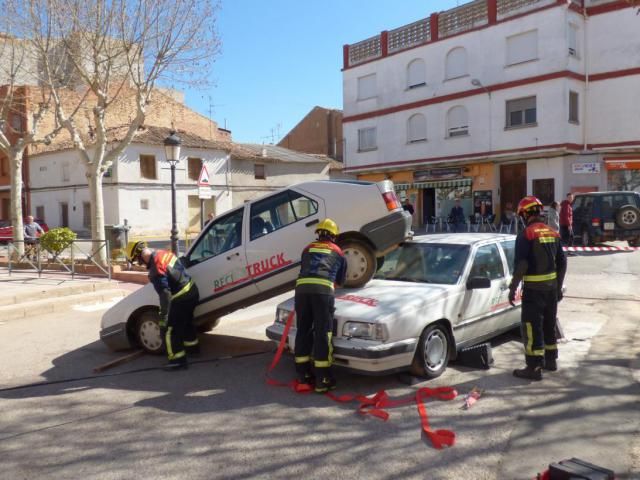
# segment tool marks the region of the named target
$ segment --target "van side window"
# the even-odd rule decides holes
[[[200,237],[198,241],[189,254],[189,264],[195,264],[242,245],[242,225],[244,209],[240,209],[230,214],[211,222],[207,225],[205,234]]]
[[[471,272],[468,278],[477,277],[487,277],[492,280],[504,278],[504,270],[501,257],[499,253],[498,248],[495,244],[490,244],[478,248],[474,260]]]
[[[297,192],[289,190],[255,203],[251,207],[250,239],[254,240],[318,212],[318,208],[317,202]]]
[[[501,243],[502,248],[504,252],[507,262],[509,274],[513,274],[514,269],[515,257],[515,240],[510,240]]]

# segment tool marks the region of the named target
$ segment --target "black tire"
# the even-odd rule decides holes
[[[639,239],[637,238],[633,239],[629,239],[627,240],[629,247],[637,247],[638,245]]]
[[[446,370],[450,356],[450,347],[451,339],[447,329],[442,323],[437,323],[429,325],[425,328],[420,337],[413,361],[410,370],[413,375],[433,379],[439,377]]]
[[[159,316],[157,311],[149,310],[144,310],[137,318],[135,324],[135,337],[140,347],[144,349],[147,352],[153,354],[162,354],[165,350],[164,342],[160,332],[159,321]]]
[[[217,320],[210,321],[196,326],[196,328],[197,332],[202,333],[206,333],[213,330],[218,324],[220,322],[216,319]]]
[[[581,242],[583,247],[592,246],[593,244],[593,240],[590,234],[589,235],[588,227],[584,226],[582,230],[581,237]]]
[[[347,262],[347,277],[344,286],[350,288],[357,288],[363,286],[372,279],[377,268],[377,261],[373,249],[368,245],[362,241],[346,239],[338,244],[343,251]]]
[[[620,207],[616,213],[616,222],[620,228],[627,230],[638,228],[640,228],[640,209],[632,205],[625,205]]]

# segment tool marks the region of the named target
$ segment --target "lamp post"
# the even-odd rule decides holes
[[[172,223],[171,234],[170,238],[171,242],[171,250],[176,256],[178,252],[178,233],[176,217],[176,180],[175,176],[176,166],[180,159],[181,139],[177,136],[175,131],[171,130],[169,135],[164,141],[165,154],[167,160],[170,165],[171,175],[171,201]]]
[[[488,139],[488,155],[491,155],[492,143],[492,112],[491,91],[478,79],[474,77],[471,81],[472,85],[483,89],[488,95],[489,104],[488,123],[489,132]]]

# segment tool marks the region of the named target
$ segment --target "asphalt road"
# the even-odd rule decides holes
[[[570,258],[567,296],[560,306],[560,316],[568,342],[560,345],[560,370],[535,384],[513,378],[510,371],[524,362],[519,339],[505,335],[493,343],[494,366],[485,372],[453,364],[438,380],[410,386],[399,376],[365,377],[339,372],[339,393],[355,392],[369,395],[385,388],[392,397],[408,395],[420,386],[454,386],[461,395],[452,401],[426,401],[431,427],[456,431],[456,446],[438,451],[421,435],[419,418],[414,405],[391,409],[388,422],[354,414],[355,404],[339,404],[319,395],[296,395],[290,389],[267,386],[263,375],[274,348],[264,337],[264,327],[272,321],[275,300],[224,317],[219,328],[203,337],[204,355],[186,372],[169,374],[157,369],[164,359],[147,356],[94,377],[92,367],[117,357],[96,340],[100,316],[106,305],[76,307],[71,313],[0,322],[0,478],[23,479],[62,478],[128,479],[132,478],[193,479],[304,478],[389,479],[531,479],[551,462],[574,456],[614,469],[618,479],[640,478],[640,385],[640,252],[587,254]],[[485,389],[485,394],[470,410],[461,410],[463,395],[475,386]],[[293,377],[292,359],[288,355],[277,369],[277,376],[285,381]],[[18,388],[28,383],[52,382],[38,387]]]

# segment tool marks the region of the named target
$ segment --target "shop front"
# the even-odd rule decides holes
[[[605,158],[605,167],[607,171],[607,189],[613,191],[635,191],[640,192],[640,156],[633,158]]]

